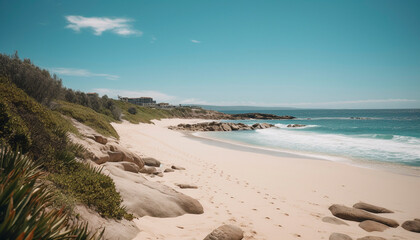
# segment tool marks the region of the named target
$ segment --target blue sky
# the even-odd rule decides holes
[[[0,52],[10,54],[17,50],[21,58],[29,58],[36,64],[58,74],[63,80],[65,86],[88,92],[96,92],[110,96],[150,96],[164,102],[222,105],[246,105],[315,108],[420,108],[420,1],[293,1],[136,1],[0,1]]]

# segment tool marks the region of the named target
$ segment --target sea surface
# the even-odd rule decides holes
[[[420,167],[420,109],[403,109],[397,110],[390,110],[271,110],[261,110],[257,112],[281,115],[289,115],[297,118],[293,120],[251,120],[229,121],[227,122],[240,122],[248,124],[263,122],[274,124],[276,128],[248,131],[222,132],[204,132],[201,136],[273,149],[322,158],[335,161],[356,160],[375,163],[390,163]],[[287,124],[302,124],[307,126],[296,128],[288,128]],[[223,111],[231,114],[252,112],[256,111]]]

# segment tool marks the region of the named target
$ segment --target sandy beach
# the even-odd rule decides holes
[[[140,155],[156,158],[162,162],[164,166],[178,165],[186,168],[186,170],[167,173],[162,177],[146,177],[150,180],[162,183],[198,200],[204,206],[204,213],[199,215],[187,214],[174,218],[164,218],[144,217],[134,220],[141,231],[135,239],[202,239],[214,229],[223,224],[233,224],[244,230],[245,239],[328,239],[331,233],[336,232],[347,234],[355,239],[370,235],[383,237],[387,239],[416,239],[420,234],[407,231],[401,227],[388,229],[383,232],[369,233],[358,227],[358,222],[346,221],[350,226],[325,223],[321,219],[332,214],[327,208],[333,204],[343,204],[350,207],[360,201],[382,206],[396,212],[384,215],[400,223],[420,217],[420,178],[388,171],[364,168],[336,162],[299,157],[279,156],[225,147],[200,141],[181,132],[170,130],[166,127],[184,123],[196,123],[204,120],[165,119],[151,124],[131,124],[127,122],[112,124],[120,136],[120,144]],[[174,184],[194,184],[198,189],[181,189]]]

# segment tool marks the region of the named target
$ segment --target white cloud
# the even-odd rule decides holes
[[[67,28],[73,29],[74,31],[79,32],[83,28],[92,28],[95,35],[100,35],[106,31],[111,31],[116,34],[124,36],[133,35],[142,35],[142,32],[134,29],[128,23],[132,21],[131,19],[121,18],[94,17],[90,17],[76,16],[71,15],[69,16],[65,16],[68,22]]]
[[[152,43],[156,43],[154,42],[158,39],[154,36],[152,36],[150,42],[150,43],[154,44]]]
[[[201,41],[195,40],[194,39],[190,41],[193,43],[197,43],[195,44],[201,43]]]
[[[84,69],[64,68],[50,68],[50,71],[59,75],[70,76],[90,77],[103,77],[109,80],[118,80],[119,78],[119,76],[115,75],[100,73],[93,73],[89,71]]]
[[[155,99],[156,101],[161,102],[169,102],[175,100],[176,98],[175,96],[171,96],[161,92],[150,90],[139,91],[125,90],[110,89],[104,88],[97,88],[92,90],[94,91],[101,95],[108,95],[108,96],[116,98],[117,96],[130,97],[151,97]]]

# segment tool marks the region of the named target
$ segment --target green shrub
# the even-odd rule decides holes
[[[77,129],[66,119],[62,118],[60,114],[54,112],[46,108],[29,96],[23,91],[10,82],[5,78],[0,77],[0,140],[6,143],[16,150],[18,146],[23,153],[28,152],[32,158],[36,160],[41,158],[47,161],[54,159],[57,152],[66,151],[67,145],[67,131],[76,133]]]
[[[76,163],[72,166],[57,173],[51,174],[49,177],[56,185],[64,191],[72,195],[77,199],[89,206],[94,208],[104,217],[108,217],[120,219],[126,214],[125,208],[121,207],[122,199],[119,193],[115,189],[115,185],[112,179],[108,176],[101,174],[101,170],[82,163]]]
[[[56,108],[57,111],[67,116],[71,117],[84,124],[92,128],[97,131],[97,132],[107,136],[112,136],[118,139],[119,137],[116,131],[109,122],[115,121],[114,119],[106,115],[96,112],[90,108],[75,104],[63,101],[58,101],[58,104]]]
[[[134,107],[130,107],[128,110],[129,113],[135,115],[137,113],[137,109]]]
[[[0,150],[0,239],[8,240],[21,239],[100,239],[103,232],[98,236],[87,231],[87,224],[78,225],[70,222],[69,215],[63,209],[59,210],[51,207],[54,200],[54,197],[47,187],[39,181],[44,174],[41,172],[39,167],[26,157],[1,145]]]

